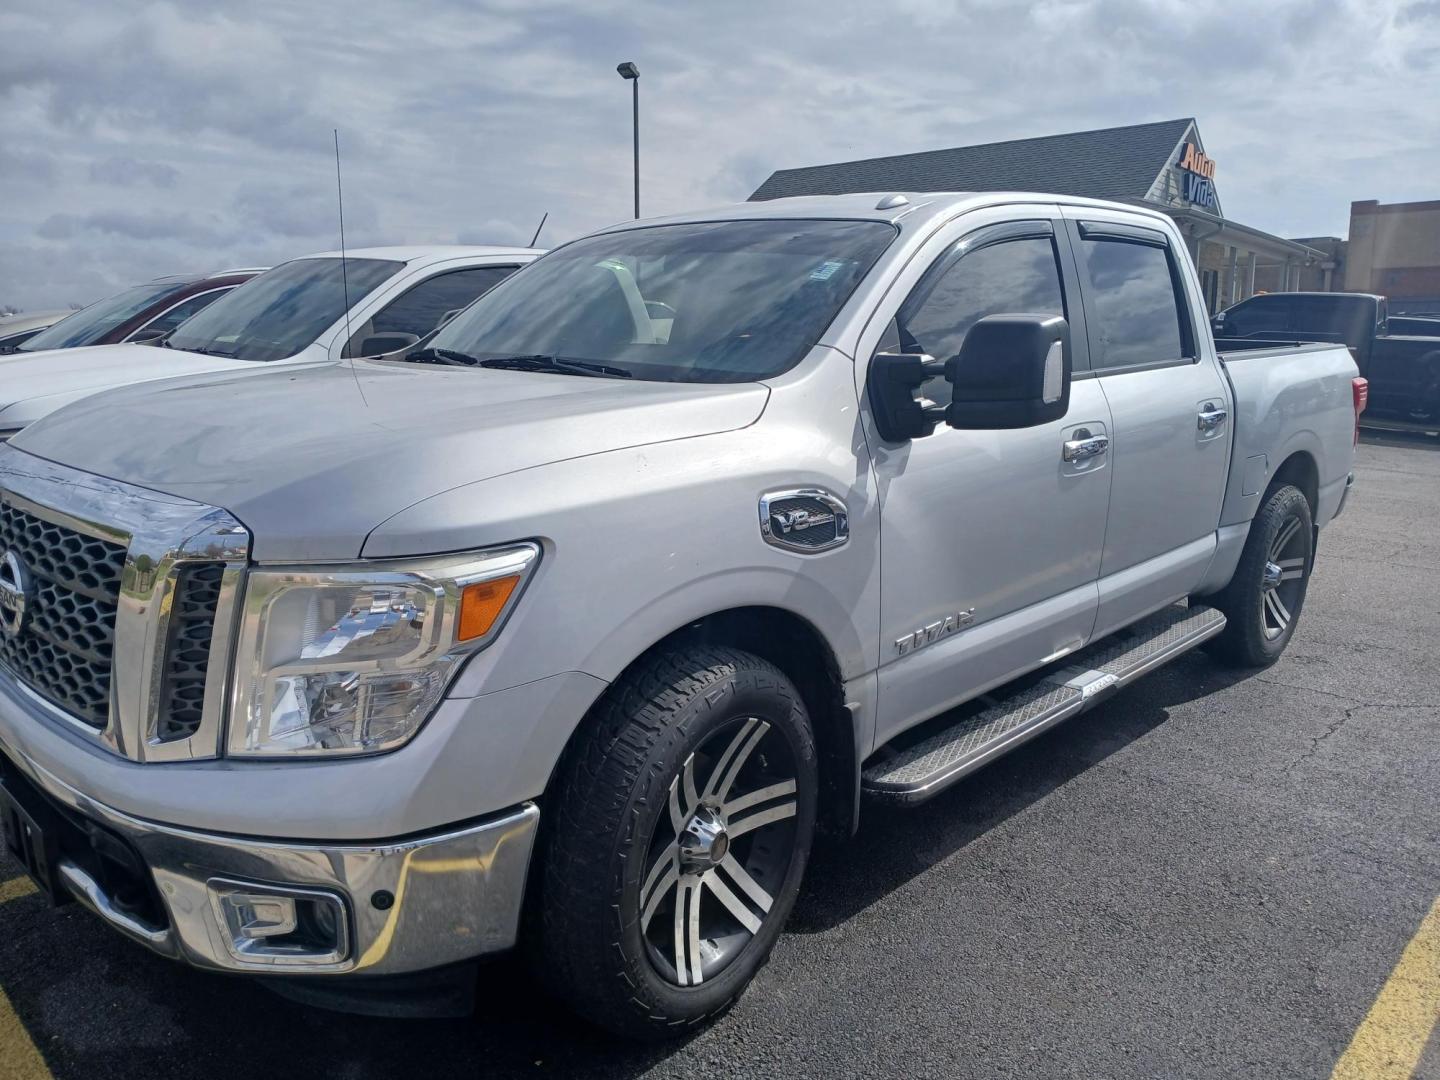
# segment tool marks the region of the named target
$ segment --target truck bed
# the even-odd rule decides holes
[[[1325,523],[1338,509],[1353,462],[1354,407],[1352,381],[1359,373],[1349,349],[1345,345],[1324,343],[1287,343],[1245,341],[1247,349],[1230,349],[1228,338],[1217,341],[1223,370],[1230,381],[1235,405],[1231,464],[1221,526],[1248,521],[1254,514],[1271,476],[1295,453],[1306,453],[1314,460],[1317,476],[1315,522]]]

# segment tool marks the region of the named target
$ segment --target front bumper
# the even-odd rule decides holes
[[[154,951],[203,969],[269,975],[338,974],[401,975],[426,971],[511,947],[516,939],[525,882],[540,811],[530,802],[474,823],[415,837],[369,843],[278,842],[199,832],[141,820],[96,801],[52,775],[17,749],[0,741],[0,774],[13,799],[50,823],[47,832],[56,846],[54,891],[72,895],[117,930]],[[237,894],[299,898],[299,904],[326,911],[325,932],[334,938],[335,949],[265,949],[265,940],[240,933],[227,917],[227,896]]]

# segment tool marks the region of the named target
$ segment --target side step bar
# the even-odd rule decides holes
[[[1220,633],[1227,618],[1213,607],[1176,605],[1150,616],[1066,659],[1066,666],[974,713],[964,709],[962,719],[902,749],[885,748],[862,770],[862,790],[869,798],[912,805],[930,798],[972,772],[1052,726],[1091,707],[1138,678]]]

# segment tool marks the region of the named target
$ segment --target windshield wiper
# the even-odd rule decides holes
[[[204,355],[225,358],[238,358],[235,353],[214,349],[190,346],[185,348],[181,351],[188,351]]]
[[[479,362],[478,358],[459,351],[440,348],[423,348],[406,354],[399,359],[410,362],[469,367],[474,366]]]
[[[526,355],[510,355],[490,357],[479,361],[479,366],[489,368],[545,372],[614,378],[633,378],[633,372],[628,369],[605,364],[540,354]]]

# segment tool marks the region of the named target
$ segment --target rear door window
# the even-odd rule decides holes
[[[1265,298],[1240,304],[1224,313],[1224,328],[1227,335],[1242,338],[1279,333],[1290,329],[1290,307],[1288,301]]]
[[[1079,248],[1089,278],[1092,315],[1090,325],[1092,366],[1099,371],[1177,361],[1190,355],[1174,269],[1166,246],[1099,235],[1083,237]]]

